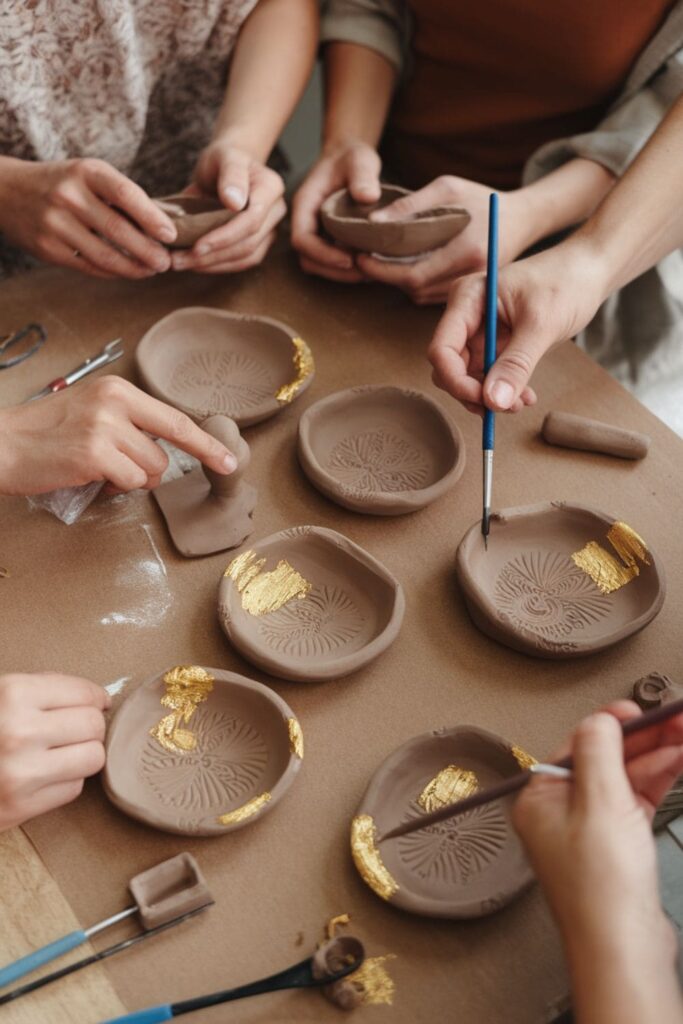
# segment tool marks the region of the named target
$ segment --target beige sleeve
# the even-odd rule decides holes
[[[406,67],[410,35],[410,16],[405,0],[321,0],[321,43],[338,42],[349,42],[372,49],[384,57],[402,74]]]

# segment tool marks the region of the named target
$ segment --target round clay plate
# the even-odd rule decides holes
[[[422,392],[390,386],[364,386],[339,392],[317,402],[304,413],[299,422],[299,460],[306,474],[315,487],[338,504],[355,511],[380,515],[397,515],[414,511],[429,504],[453,486],[463,472],[465,461],[464,442],[460,431],[435,401]]]
[[[369,220],[370,214],[410,194],[408,190],[393,185],[382,185],[380,200],[374,203],[364,204],[357,203],[346,189],[335,192],[321,206],[321,220],[326,232],[337,242],[346,247],[387,257],[407,257],[416,256],[444,245],[463,230],[470,221],[470,215],[463,207],[445,206],[423,211],[416,215],[387,223],[377,223]]]
[[[529,766],[535,760],[491,733],[473,727],[463,726],[422,734],[400,747],[381,765],[365,793],[351,826],[351,852],[360,876],[378,896],[407,911],[428,916],[451,918],[478,917],[502,908],[531,883],[534,878],[520,842],[510,821],[511,800],[495,802],[404,836],[381,842],[381,835],[398,824],[493,785]]]
[[[666,591],[660,562],[646,544],[627,524],[585,506],[550,503],[503,511],[492,516],[486,551],[478,522],[468,531],[457,550],[456,571],[471,617],[481,631],[508,646],[539,657],[557,659],[588,655],[615,644],[646,626],[660,612]]]
[[[241,427],[249,426],[273,416],[301,394],[310,385],[314,372],[313,360],[307,344],[288,326],[266,317],[240,315],[210,308],[188,307],[174,311],[156,323],[141,339],[136,352],[137,366],[145,388],[156,397],[182,410],[197,421],[216,414],[228,415]]]
[[[161,830],[186,835],[220,836],[251,823],[269,811],[288,790],[300,768],[303,755],[303,739],[299,723],[290,708],[276,693],[259,683],[232,672],[194,666],[178,666],[143,684],[122,704],[108,730],[103,778],[105,791],[112,802],[128,815]]]
[[[249,661],[273,675],[292,680],[329,680],[355,671],[381,654],[398,635],[406,603],[399,583],[376,559],[340,534],[324,528],[301,526],[274,534],[238,554],[226,569],[219,588],[219,621],[232,644]]]

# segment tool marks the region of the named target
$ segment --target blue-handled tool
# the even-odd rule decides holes
[[[485,377],[496,360],[497,337],[497,282],[498,260],[498,194],[492,192],[489,203],[488,242],[486,288],[484,369]],[[486,407],[484,414],[482,437],[483,463],[483,509],[481,531],[487,548],[490,522],[493,474],[493,457],[495,442],[495,413]]]

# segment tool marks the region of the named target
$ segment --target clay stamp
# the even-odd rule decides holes
[[[457,482],[465,466],[465,446],[460,430],[433,399],[419,391],[390,386],[360,386],[330,395],[306,409],[299,422],[298,454],[301,466],[313,485],[337,504],[355,511],[378,515],[398,515],[422,508],[443,495]]]
[[[189,852],[183,852],[133,877],[129,883],[129,889],[137,905],[140,919],[146,930],[157,927],[181,915],[209,905],[214,902],[206,882],[194,857]]]
[[[550,412],[545,417],[542,428],[542,436],[547,443],[558,446],[606,454],[626,459],[637,460],[645,458],[652,440],[646,435],[566,412]]]
[[[190,248],[204,235],[234,218],[237,214],[223,206],[217,199],[180,193],[154,199],[155,204],[170,218],[177,230],[176,239],[166,247],[173,249]]]
[[[669,702],[683,698],[683,684],[673,680],[665,674],[653,672],[634,683],[632,694],[633,700],[645,711],[649,711]],[[679,776],[674,784],[659,806],[655,815],[654,824],[655,830],[663,826],[683,813],[683,776]]]
[[[175,547],[184,556],[193,557],[235,547],[241,544],[253,531],[252,513],[256,504],[257,493],[255,488],[244,482],[243,477],[250,460],[249,447],[242,438],[234,421],[224,416],[216,415],[202,422],[202,428],[225,445],[237,457],[238,467],[228,476],[216,473],[204,467],[197,468],[184,476],[155,488],[153,494],[165,519]]]
[[[376,254],[386,257],[412,257],[431,251],[444,245],[463,230],[471,219],[467,211],[457,206],[444,206],[425,211],[413,216],[390,222],[374,222],[369,218],[372,213],[389,205],[398,199],[410,194],[408,190],[392,185],[383,185],[380,200],[374,203],[364,204],[357,203],[346,189],[335,192],[321,206],[321,218],[324,229],[336,242],[350,249]]]
[[[238,554],[227,566],[219,588],[218,620],[232,645],[249,661],[273,675],[298,681],[335,679],[355,671],[381,654],[397,638],[406,604],[400,584],[375,558],[340,534],[324,528],[303,525],[271,535]]]
[[[311,383],[314,373],[313,357],[307,344],[288,326],[266,317],[244,315],[204,307],[186,307],[173,312],[154,324],[141,339],[136,351],[136,363],[145,389],[159,399],[180,409],[198,422],[216,414],[229,416],[242,428],[262,421],[276,414],[301,395]]]
[[[103,774],[104,789],[110,800],[126,814],[158,829],[185,835],[219,836],[252,823],[275,806],[291,785],[300,768],[304,751],[301,727],[294,713],[276,693],[259,683],[232,672],[197,666],[177,666],[143,684],[122,703],[109,729],[106,742],[107,759]]]
[[[510,819],[510,800],[487,805],[399,838],[378,844],[377,837],[396,824],[457,800],[519,772],[520,766],[534,759],[494,734],[467,725],[424,733],[398,748],[385,760],[371,780],[351,825],[351,852],[356,867],[363,880],[381,898],[406,911],[429,916],[451,918],[478,917],[502,908],[532,883],[533,875]]]
[[[497,512],[492,518],[487,552],[484,547],[479,521],[467,532],[457,551],[456,572],[472,620],[483,633],[512,648],[541,658],[560,659],[592,654],[618,643],[645,627],[661,611],[666,589],[661,563],[649,546],[629,525],[585,506],[555,502]]]

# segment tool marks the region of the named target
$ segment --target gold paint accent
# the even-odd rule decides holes
[[[438,775],[429,782],[418,798],[418,803],[425,811],[430,812],[465,798],[477,791],[478,787],[478,780],[476,774],[469,770],[463,769],[455,765],[449,765],[438,773]]]
[[[619,557],[620,561],[594,541],[589,542],[585,547],[571,556],[575,564],[583,571],[588,574],[601,591],[606,594],[616,591],[638,576],[640,572],[638,560],[649,566],[647,546],[644,541],[633,529],[623,522],[615,522],[608,532],[607,539]]]
[[[511,745],[511,752],[513,756],[522,770],[526,770],[538,763],[538,760],[521,748],[515,745]]]
[[[300,724],[296,718],[288,718],[288,728],[291,752],[300,759],[303,760],[304,754],[304,742],[303,733]]]
[[[333,940],[336,936],[336,932],[339,927],[347,925],[350,923],[350,916],[348,913],[344,913],[331,918],[326,925],[325,931],[326,939],[329,941]]]
[[[264,805],[270,801],[271,795],[268,791],[262,794],[253,798],[241,807],[222,815],[217,818],[218,823],[226,826],[241,822],[255,815]]]
[[[395,992],[395,984],[384,964],[388,961],[397,958],[393,953],[384,956],[367,958],[358,970],[347,976],[345,980],[351,982],[362,989],[362,1004],[367,1006],[380,1005],[392,1005]]]
[[[383,899],[388,900],[398,891],[399,887],[384,865],[379,852],[375,844],[375,825],[372,816],[366,814],[354,817],[351,827],[351,850],[353,859],[357,869],[363,879],[373,891]]]
[[[214,679],[206,670],[198,666],[177,666],[165,674],[163,678],[166,688],[166,692],[160,701],[162,705],[172,709],[171,714],[167,715],[154,727],[150,731],[150,735],[158,741],[161,746],[171,753],[183,754],[195,749],[197,740],[192,730],[181,729],[181,725],[190,721],[198,705],[206,700],[213,687]]]
[[[232,579],[241,595],[242,606],[250,615],[259,616],[276,611],[293,599],[302,599],[311,591],[312,585],[285,560],[279,561],[274,571],[262,572],[267,558],[258,558],[252,549],[234,558],[223,575]]]
[[[310,348],[303,339],[297,337],[292,339],[292,344],[294,348],[293,357],[293,362],[296,373],[295,378],[290,382],[280,387],[275,395],[276,400],[283,404],[290,403],[296,396],[305,382],[314,372],[314,361]]]

